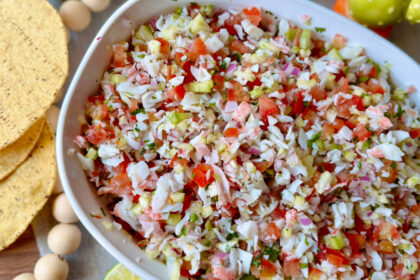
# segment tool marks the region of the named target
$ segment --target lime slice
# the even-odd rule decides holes
[[[109,270],[105,276],[104,280],[141,280],[141,278],[136,275],[128,269],[123,265],[123,264],[119,263]]]

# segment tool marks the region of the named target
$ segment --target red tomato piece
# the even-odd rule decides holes
[[[188,58],[195,62],[200,55],[204,55],[208,53],[208,51],[205,44],[201,38],[199,36],[193,43],[191,48],[188,53]]]
[[[96,120],[102,120],[106,118],[108,114],[107,107],[105,104],[101,104],[97,105],[92,114],[92,118]]]
[[[109,187],[112,189],[110,193],[119,194],[130,194],[132,190],[131,189],[132,184],[131,181],[128,176],[127,173],[121,173],[112,178],[111,178]]]
[[[224,132],[224,136],[227,137],[232,137],[237,138],[239,135],[239,130],[238,128],[230,127],[231,128],[227,128]]]
[[[162,38],[157,38],[156,40],[160,42],[161,44],[160,49],[160,53],[165,56],[169,56],[170,54],[171,49],[170,51],[170,49],[169,42],[166,40]]]
[[[393,240],[391,239],[397,240],[401,239],[401,237],[397,229],[393,224],[385,222],[377,226],[374,231],[373,234],[372,238],[376,240],[385,240],[383,239]]]
[[[183,64],[183,69],[186,73],[186,76],[184,78],[184,84],[191,83],[189,82],[195,81],[195,79],[191,72],[191,68],[192,66],[191,62],[187,61]]]
[[[113,49],[114,53],[113,62],[116,68],[117,67],[122,67],[126,65],[127,61],[127,54],[124,49],[123,45],[115,45]]]
[[[241,14],[237,14],[239,15],[231,15],[225,22],[224,26],[231,35],[237,35],[237,31],[236,30],[234,27],[235,24],[241,25],[241,21],[243,20],[243,15]]]
[[[283,266],[283,272],[284,276],[291,277],[298,277],[300,274],[300,264],[299,259],[295,259],[297,260],[289,260],[291,261],[286,260],[284,261]]]
[[[303,93],[298,93],[296,101],[294,103],[293,108],[293,112],[298,115],[302,113],[303,112],[304,104],[304,98],[302,94]]]
[[[274,222],[270,222],[265,230],[264,235],[264,240],[268,242],[272,242],[277,240],[280,236],[280,232],[278,228]]]
[[[263,277],[272,277],[276,275],[277,271],[277,267],[270,261],[263,258],[261,258],[261,271],[260,276]]]
[[[409,133],[411,138],[415,139],[420,137],[420,128],[416,128],[418,129],[411,129]]]
[[[378,251],[385,254],[393,254],[394,252],[394,247],[391,241],[390,241],[386,239],[385,240],[381,240],[378,245],[377,248]]]
[[[359,140],[363,142],[367,140],[372,134],[373,133],[366,129],[365,125],[359,123],[353,131],[353,135],[359,139]]]
[[[214,83],[214,88],[219,91],[222,91],[224,89],[225,77],[221,75],[216,74],[214,75],[213,75],[212,79]]]
[[[328,254],[328,257],[327,258],[329,263],[338,267],[341,267],[343,264],[343,259],[340,257],[336,255],[332,254]]]
[[[350,245],[351,249],[352,247],[352,252],[353,254],[359,252],[363,245],[366,239],[365,236],[364,236],[360,234],[349,233],[345,233],[346,236],[349,241]]]
[[[185,94],[185,89],[183,85],[179,85],[174,88],[172,88],[168,89],[166,93],[168,98],[173,101],[180,100],[182,100]]]
[[[272,164],[273,163],[266,161],[262,161],[264,162],[254,162],[254,164],[258,171],[260,171],[262,173],[268,169]]]
[[[198,164],[197,167],[193,168],[192,170],[193,178],[192,178],[195,183],[196,183],[201,187],[205,187],[214,181],[214,173],[213,169],[210,165],[206,164]]]
[[[271,212],[270,216],[274,219],[286,218],[285,217],[287,211],[282,209],[278,207],[279,208],[277,208]]]
[[[378,81],[374,79],[370,79],[368,82],[369,91],[376,94],[384,94],[385,92],[385,91],[381,85],[380,85]]]
[[[252,90],[254,87],[255,86],[261,86],[262,84],[261,80],[257,77],[253,80],[255,81],[250,82],[252,81],[248,81],[246,85],[247,86]]]
[[[86,133],[86,137],[85,137],[87,141],[93,144],[98,145],[102,144],[106,140],[107,134],[106,130],[101,127],[102,126],[96,125],[91,125]]]
[[[238,52],[242,54],[248,53],[252,50],[250,48],[245,45],[242,41],[235,39],[235,41],[234,39],[230,45],[230,47],[231,51],[236,52]]]
[[[334,133],[335,132],[333,124],[325,123],[322,128],[322,132],[321,139],[324,140],[329,139]]]
[[[259,8],[255,7],[251,7],[243,9],[243,13],[244,13],[246,17],[253,25],[258,26],[261,20],[261,12]]]
[[[265,95],[263,95],[258,99],[259,111],[262,117],[262,118],[266,118],[268,115],[272,115],[278,113],[279,110],[274,100]]]
[[[180,52],[176,52],[175,55],[175,61],[177,65],[182,66],[185,64],[185,61],[182,60],[182,58],[185,54]]]
[[[231,83],[233,85],[231,89],[229,89],[228,94],[228,100],[231,101],[237,101],[239,102],[244,101],[248,102],[250,99],[250,97],[248,93],[244,91],[242,84],[239,83],[239,82],[232,80]]]
[[[315,86],[314,88],[313,86],[309,92],[310,95],[317,101],[323,100],[323,99],[327,98],[328,95],[327,95],[326,91],[319,87],[320,86]]]

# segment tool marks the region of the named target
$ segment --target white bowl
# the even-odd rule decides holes
[[[117,259],[126,266],[144,279],[169,279],[166,267],[162,264],[156,261],[149,260],[143,251],[120,231],[107,231],[102,224],[102,220],[90,217],[88,213],[100,210],[102,204],[95,193],[94,189],[89,183],[76,157],[67,156],[67,150],[75,147],[72,141],[80,131],[80,127],[77,117],[84,114],[84,105],[87,98],[98,90],[98,82],[109,64],[112,54],[110,47],[113,43],[129,38],[133,29],[151,17],[168,11],[179,5],[188,5],[189,1],[181,0],[177,1],[169,0],[132,0],[121,6],[108,20],[101,29],[87,51],[75,75],[66,95],[60,114],[57,135],[57,155],[59,175],[66,193],[72,206],[80,220],[97,241]],[[326,31],[323,36],[331,40],[336,33],[342,34],[349,39],[350,44],[361,45],[365,47],[369,56],[379,63],[389,62],[392,66],[392,79],[395,84],[403,86],[413,85],[420,90],[420,69],[419,65],[394,45],[365,28],[327,9],[309,1],[301,0],[224,0],[215,0],[211,1],[197,1],[204,4],[212,3],[223,8],[241,8],[245,6],[262,6],[277,15],[294,21],[298,23],[300,14],[308,14],[312,16],[312,27],[325,27]],[[412,94],[416,104],[420,105],[420,92]]]

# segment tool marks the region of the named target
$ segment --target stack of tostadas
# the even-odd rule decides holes
[[[27,227],[34,217],[43,206],[52,192],[57,176],[55,154],[55,143],[54,134],[44,119],[45,113],[54,101],[57,93],[61,88],[68,73],[68,56],[65,30],[60,17],[54,8],[45,0],[0,0],[0,49],[2,53],[0,60],[0,251],[15,241],[18,237]]]

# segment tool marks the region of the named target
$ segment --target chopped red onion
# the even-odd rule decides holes
[[[300,71],[299,68],[295,67],[295,69],[294,67],[291,73],[291,75],[296,76],[298,75]]]
[[[252,155],[259,156],[260,155],[260,151],[257,149],[253,147],[251,147],[249,151]]]
[[[302,224],[306,226],[312,224],[312,220],[310,218],[304,217],[306,218],[301,218],[300,221]]]
[[[368,176],[364,176],[360,178],[362,179],[360,180],[370,182],[370,177]]]
[[[227,69],[227,73],[230,73],[231,72],[236,68],[237,64],[235,63],[231,63],[229,66],[228,71]]]

